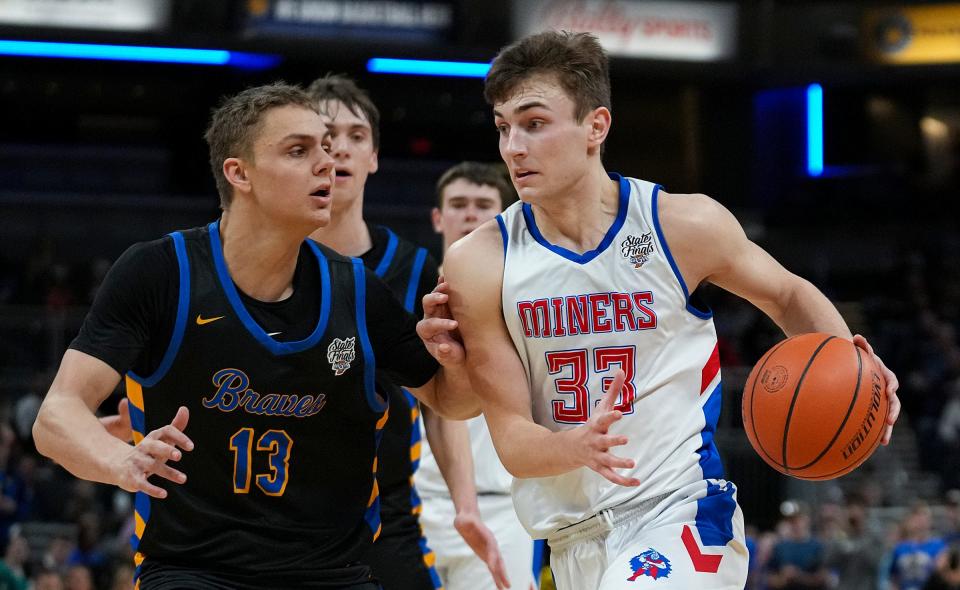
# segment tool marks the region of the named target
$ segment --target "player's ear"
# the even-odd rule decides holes
[[[590,124],[590,129],[588,139],[590,147],[599,147],[605,140],[609,132],[612,121],[612,116],[608,108],[602,106],[597,108],[590,112],[586,117]]]
[[[227,181],[238,190],[242,192],[249,192],[252,187],[246,173],[245,164],[240,158],[227,158],[223,164],[223,172]]]
[[[371,164],[369,169],[369,173],[372,174],[377,172],[379,166],[378,157],[378,151],[374,150],[371,155]]]
[[[439,208],[435,207],[431,209],[431,219],[432,223],[435,233],[439,234],[443,234],[443,229],[441,223],[441,212]]]

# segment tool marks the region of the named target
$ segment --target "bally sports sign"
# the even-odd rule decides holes
[[[591,32],[597,36],[603,46],[611,55],[652,59],[699,61],[715,61],[734,58],[737,47],[737,6],[731,3],[719,2],[641,2],[626,0],[532,0],[514,3],[514,32],[517,37],[549,29]]]

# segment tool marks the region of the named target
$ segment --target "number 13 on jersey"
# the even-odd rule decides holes
[[[635,346],[594,348],[590,356],[588,349],[579,349],[560,351],[550,351],[545,354],[549,375],[559,375],[555,380],[556,392],[564,396],[551,401],[554,422],[563,423],[585,423],[589,418],[591,408],[599,401],[599,396],[593,404],[590,403],[591,395],[587,385],[592,360],[594,373],[602,374],[618,368],[624,371],[625,377],[624,385],[613,408],[627,414],[633,413],[633,403],[636,397],[636,388],[634,383],[636,350]],[[601,396],[613,380],[612,376],[604,376],[601,380],[602,391],[598,392]]]
[[[289,475],[289,460],[293,441],[284,430],[268,430],[257,439],[256,450],[260,452],[269,452],[268,461],[270,472],[255,475],[255,483],[264,494],[272,496],[283,496]],[[234,454],[234,478],[233,487],[234,493],[249,494],[252,472],[252,459],[254,435],[254,428],[242,428],[230,437],[229,448]]]

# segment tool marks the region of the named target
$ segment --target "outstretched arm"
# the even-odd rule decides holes
[[[193,443],[183,432],[188,420],[187,408],[181,407],[172,423],[150,433],[136,446],[131,446],[113,436],[95,416],[94,411],[118,384],[120,376],[113,368],[95,357],[70,349],[65,354],[56,377],[41,407],[33,429],[33,437],[39,452],[63,465],[66,469],[79,478],[116,485],[128,491],[142,491],[156,498],[166,498],[166,491],[147,480],[154,474],[176,483],[183,483],[187,476],[167,464],[180,460],[183,451],[193,450]]]
[[[464,421],[446,420],[425,406],[421,406],[424,427],[430,447],[451,496],[456,512],[453,526],[477,556],[485,563],[493,578],[498,590],[510,587],[505,564],[496,539],[488,527],[482,522],[479,510],[474,474],[474,465],[468,427]]]
[[[788,335],[811,332],[824,332],[848,339],[872,356],[886,379],[890,409],[887,419],[887,427],[880,442],[887,445],[900,409],[897,378],[885,365],[862,336],[851,337],[851,332],[835,307],[823,293],[808,281],[790,272],[759,246],[748,239],[736,218],[720,204],[704,195],[673,195],[662,193],[659,200],[659,212],[663,231],[683,277],[691,292],[702,282],[709,282],[748,300],[764,312]]]

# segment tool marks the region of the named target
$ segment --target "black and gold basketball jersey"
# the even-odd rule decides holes
[[[169,492],[162,501],[138,492],[136,500],[136,532],[133,539],[138,568],[150,562],[247,574],[253,579],[268,573],[273,580],[301,579],[357,561],[380,528],[378,491],[375,479],[377,447],[387,408],[375,391],[373,354],[365,323],[365,272],[363,264],[308,241],[309,263],[317,265],[321,279],[319,317],[308,337],[297,341],[278,341],[253,320],[227,271],[217,223],[172,235],[180,271],[180,292],[173,337],[159,368],[149,377],[128,373],[126,382],[136,443],[147,433],[170,423],[181,404],[191,411],[186,431],[196,445],[175,466],[188,476],[181,486],[157,478],[156,483]]]
[[[377,388],[390,402],[391,414],[383,433],[383,443],[379,450],[378,482],[383,492],[384,523],[388,531],[398,515],[419,514],[421,501],[413,485],[412,477],[419,465],[421,441],[420,413],[417,401],[412,394],[380,375],[377,379]],[[416,313],[422,309],[421,298],[436,282],[437,266],[426,250],[398,236],[391,230],[383,226],[369,226],[374,246],[369,255],[363,257],[364,262],[387,286],[408,313]]]

